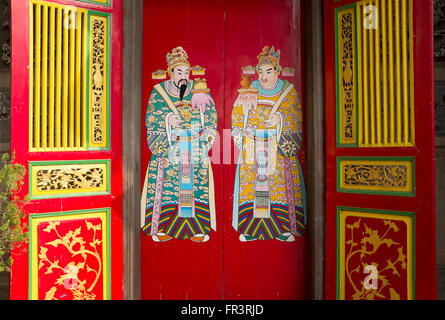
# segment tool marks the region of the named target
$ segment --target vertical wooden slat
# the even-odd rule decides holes
[[[392,0],[390,0],[388,10],[388,14],[389,46],[389,71],[390,75],[389,79],[390,93],[390,145],[393,146],[395,145],[395,94],[394,71],[394,48],[393,15],[393,9]]]
[[[63,10],[59,7],[57,7],[57,37],[56,52],[57,50],[56,59],[56,87],[55,124],[55,148],[59,150],[61,147],[61,128],[62,120],[61,116],[62,82],[62,39],[63,27],[62,22]]]
[[[88,40],[87,36],[88,32],[87,33],[88,27],[88,15],[85,11],[83,14],[83,28],[84,32],[83,33],[84,37],[82,47],[83,45],[82,58],[83,56],[82,64],[82,68],[83,72],[82,77],[83,98],[82,99],[83,103],[82,112],[83,117],[82,120],[82,147],[85,148],[87,147],[87,104],[88,106],[87,99],[88,92],[87,77],[87,54],[88,50],[87,46]]]
[[[367,81],[368,77],[368,30],[365,28],[363,28],[363,79],[364,97],[363,101],[364,105],[364,112],[363,116],[364,122],[364,142],[365,146],[369,146],[369,90]],[[363,1],[363,6],[367,5],[367,1]]]
[[[80,131],[81,123],[81,48],[81,34],[82,30],[81,17],[80,12],[77,12],[76,17],[76,28],[75,26],[76,34],[76,89],[76,94],[75,101],[76,99],[75,110],[75,133],[74,131],[75,139],[75,147],[80,148],[81,135]]]
[[[51,6],[50,15],[50,35],[49,40],[50,46],[49,63],[50,61],[49,70],[49,119],[48,128],[49,126],[48,135],[48,148],[54,148],[54,125],[55,121],[54,117],[55,105],[55,40],[56,42],[55,35],[55,16],[56,8],[53,6]]]
[[[395,41],[396,49],[396,72],[397,94],[397,137],[397,144],[400,145],[402,141],[402,113],[401,115],[402,109],[402,103],[401,98],[402,100],[401,77],[401,47],[400,42],[401,44],[400,33],[400,0],[395,0],[395,23],[396,43]]]
[[[37,3],[36,7],[35,22],[35,83],[34,81],[35,87],[34,114],[34,148],[39,150],[40,146],[40,109],[41,87],[41,37],[41,5]]]
[[[75,38],[76,29],[74,25],[75,23],[76,10],[71,8],[70,12],[70,16],[69,39],[70,43],[69,48],[70,48],[69,57],[69,110],[69,136],[68,134],[69,146],[70,148],[74,147],[74,127],[75,123],[74,119],[75,111],[75,87],[76,83],[75,66],[75,54],[76,52],[75,43],[76,45]]]
[[[369,54],[370,62],[369,71],[370,77],[369,81],[370,91],[370,116],[371,138],[371,146],[375,146],[376,142],[376,117],[375,94],[376,89],[375,86],[375,62],[376,58],[375,45],[376,30],[372,29],[368,29],[369,37]],[[373,5],[372,0],[369,3],[369,5]]]
[[[388,68],[387,57],[388,59],[387,52],[387,35],[388,31],[387,26],[387,13],[386,9],[387,5],[387,0],[382,0],[381,7],[381,14],[382,36],[382,61],[383,81],[382,85],[383,85],[383,136],[384,141],[383,143],[385,146],[388,142]]]
[[[402,40],[403,62],[403,102],[404,110],[403,115],[404,127],[404,145],[408,146],[409,142],[409,117],[408,84],[409,86],[408,79],[408,49],[407,38],[408,34],[407,27],[408,20],[407,19],[407,0],[402,0]]]
[[[34,17],[35,7],[36,7],[34,3],[30,3],[29,22],[30,20],[30,35],[29,39],[30,43],[30,48],[29,52],[30,60],[29,69],[30,67],[29,78],[29,104],[30,102],[29,108],[30,112],[29,113],[29,149],[33,151],[35,142],[34,139],[34,116],[35,112],[34,107],[35,103],[35,78],[34,74],[35,66],[34,68],[35,60],[34,46],[35,40],[34,41],[35,33],[35,28],[34,21],[35,21]]]
[[[41,108],[41,147],[46,150],[47,146],[47,126],[48,92],[48,7],[43,5],[42,24],[42,72],[41,77],[42,81]]]
[[[68,52],[69,38],[68,40],[69,30],[67,27],[67,21],[69,12],[66,8],[63,11],[63,72],[62,70],[63,76],[63,109],[62,118],[63,116],[62,125],[62,147],[67,149],[68,145],[68,92],[69,88],[68,77],[68,62],[69,57]]]
[[[411,121],[410,134],[410,144],[415,146],[415,128],[414,107],[415,109],[414,100],[414,55],[413,57],[414,52],[414,48],[413,25],[413,0],[409,0],[409,23],[410,21],[409,28],[410,28],[409,33],[409,39],[410,47],[409,45],[410,54],[409,52],[410,62],[410,117]]]
[[[358,120],[359,118],[358,130],[359,146],[364,143],[363,138],[364,134],[363,129],[364,121],[363,98],[363,83],[364,85],[363,71],[364,67],[363,66],[362,40],[362,28],[363,14],[362,16],[363,9],[361,3],[357,3],[357,33],[356,31],[357,37],[357,45],[358,65],[357,76],[358,98]]]
[[[375,40],[375,46],[376,50],[375,51],[376,56],[375,57],[375,68],[376,76],[375,74],[376,92],[376,117],[377,133],[376,142],[377,146],[382,146],[382,130],[381,93],[381,79],[380,70],[381,66],[380,61],[380,39],[381,21],[379,0],[375,0],[375,6],[377,9],[376,16],[378,21],[375,21],[377,28],[374,32]]]

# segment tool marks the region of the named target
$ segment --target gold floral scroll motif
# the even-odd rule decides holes
[[[109,172],[109,163],[106,161],[102,163],[74,164],[44,164],[30,163],[31,179],[31,195],[33,198],[44,197],[48,198],[71,195],[84,194],[95,194],[108,191],[108,186],[109,180],[108,176]]]
[[[89,133],[89,146],[95,148],[102,148],[107,147],[107,122],[107,111],[108,99],[107,94],[108,90],[108,73],[107,69],[108,41],[108,18],[102,16],[90,15],[90,22],[90,103],[89,120],[90,124]]]
[[[414,184],[413,186],[414,176],[413,171],[414,167],[413,160],[410,158],[406,160],[353,160],[339,159],[339,187],[340,191],[349,192],[355,191],[359,192],[382,193],[396,193],[408,195],[412,195],[414,191]]]
[[[356,73],[356,57],[355,53],[356,47],[355,32],[355,8],[348,8],[338,13],[337,30],[337,47],[338,53],[337,57],[338,73],[337,77],[338,89],[338,113],[339,119],[338,123],[339,127],[338,130],[339,144],[345,145],[357,144],[357,124]]]
[[[338,264],[339,294],[338,298],[344,300],[406,300],[413,299],[413,273],[414,257],[413,248],[414,214],[410,213],[386,212],[379,212],[371,210],[340,208],[339,213],[339,259]]]

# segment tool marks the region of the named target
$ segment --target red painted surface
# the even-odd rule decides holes
[[[367,296],[376,299],[393,296],[399,296],[401,300],[408,300],[407,284],[408,278],[408,266],[407,262],[408,248],[407,238],[412,229],[407,229],[407,224],[403,221],[381,219],[362,217],[348,216],[345,220],[345,268],[347,271],[345,275],[345,299],[348,300],[359,298],[365,300]],[[375,266],[376,270],[377,282],[372,283],[373,272],[368,268],[367,272],[362,273],[363,267],[356,271],[357,266],[362,266],[362,264],[369,266]],[[363,282],[369,287],[374,285],[377,290],[377,294],[367,291],[363,286]],[[382,242],[378,241],[374,242],[378,236]],[[391,224],[387,223],[389,220]]]
[[[16,0],[11,2],[11,43],[12,47],[11,78],[11,151],[15,153],[17,163],[23,164],[27,169],[29,161],[54,161],[100,159],[111,159],[111,195],[40,200],[35,200],[25,208],[28,214],[49,213],[58,213],[96,208],[111,208],[111,299],[122,299],[122,275],[123,271],[122,256],[122,118],[121,110],[122,102],[122,1],[118,0],[112,0],[112,8],[105,8],[76,1],[51,1],[65,4],[108,12],[112,13],[111,24],[111,97],[111,151],[63,152],[44,152],[31,153],[28,148],[29,108],[29,0]],[[28,299],[28,251],[24,252],[16,252],[11,274],[11,299]],[[18,195],[23,196],[29,193],[28,174],[26,174],[23,187]]]
[[[207,68],[205,76],[197,76],[206,79],[218,113],[218,131],[222,135],[223,117],[224,68],[223,45],[223,1],[184,1],[170,0],[156,2],[144,0],[142,108],[141,121],[142,135],[141,166],[142,170],[141,182],[144,178],[146,167],[151,156],[147,144],[145,125],[145,115],[150,94],[154,85],[162,81],[152,80],[151,75],[154,71],[167,68],[166,54],[181,45],[187,53],[192,66],[198,65]],[[218,299],[222,298],[223,246],[223,214],[218,209],[217,216],[217,232],[211,231],[209,242],[198,244],[188,240],[173,240],[163,243],[154,243],[150,236],[141,235],[141,289],[142,299]],[[223,165],[213,165],[214,178],[216,186],[220,185],[223,179]],[[217,209],[223,205],[222,192],[216,192]]]
[[[220,138],[215,144],[212,151],[214,155],[219,153],[219,162],[213,162],[216,198],[217,232],[211,232],[208,243],[197,244],[187,240],[173,240],[163,243],[156,243],[148,236],[141,235],[141,286],[143,299],[298,299],[306,298],[306,237],[299,238],[293,243],[283,243],[276,240],[241,243],[238,238],[239,234],[232,228],[233,188],[236,169],[234,147],[230,136],[232,107],[240,87],[242,67],[257,64],[257,56],[266,44],[281,50],[281,66],[296,68],[295,78],[285,78],[294,84],[304,103],[302,41],[302,27],[300,1],[295,0],[241,1],[230,0],[208,1],[186,1],[171,0],[159,2],[144,1],[143,95],[141,121],[142,137],[141,181],[143,181],[146,167],[151,156],[146,145],[145,116],[148,99],[154,85],[160,81],[151,79],[151,72],[166,68],[165,55],[177,46],[182,46],[188,54],[190,63],[207,68],[205,76],[218,112],[218,131]],[[304,151],[300,157],[304,165]]]
[[[105,226],[101,218],[94,218],[88,219],[75,219],[63,221],[59,221],[57,225],[52,225],[48,222],[39,223],[37,228],[38,250],[38,265],[42,267],[37,271],[38,277],[38,284],[39,300],[44,300],[50,291],[57,300],[72,300],[76,298],[98,300],[106,299],[106,291],[104,294],[104,282],[105,282],[103,270],[109,266],[103,254],[106,250],[103,245],[106,240],[102,235],[102,231]],[[66,248],[62,243],[68,235],[68,240]],[[67,247],[73,244],[71,251]],[[84,241],[83,245],[79,244]]]
[[[226,2],[225,37],[225,93],[224,120],[225,128],[231,128],[231,113],[233,104],[236,99],[240,85],[242,67],[248,65],[257,66],[257,56],[265,45],[273,46],[281,51],[280,63],[282,67],[291,67],[295,69],[296,76],[291,78],[280,77],[293,83],[302,100],[304,111],[304,89],[302,85],[304,77],[302,54],[304,50],[302,40],[301,1],[239,1],[231,0]],[[276,240],[242,243],[238,240],[239,235],[232,226],[233,191],[236,169],[236,164],[225,166],[224,185],[225,192],[224,207],[224,298],[229,299],[306,299],[306,237],[298,238],[292,243],[282,243]],[[300,154],[303,166],[304,160],[304,151]]]
[[[325,299],[335,299],[337,287],[337,207],[341,206],[399,211],[415,212],[416,225],[415,242],[415,299],[436,299],[436,290],[435,195],[435,173],[434,120],[433,39],[433,6],[430,0],[413,0],[414,63],[415,129],[416,148],[336,148],[336,91],[335,58],[335,8],[350,4],[357,1],[344,0],[336,2],[326,0],[324,10],[325,53],[326,139],[326,244],[325,267]],[[345,193],[337,193],[336,156],[359,156],[363,157],[384,156],[402,156],[415,157],[416,196],[413,198],[405,197],[349,194]]]

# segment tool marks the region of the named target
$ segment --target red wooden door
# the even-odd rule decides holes
[[[242,242],[239,237],[243,232],[235,220],[244,221],[242,215],[234,215],[234,206],[241,211],[240,202],[234,200],[239,150],[232,142],[232,115],[243,75],[251,77],[250,82],[259,79],[255,68],[259,63],[258,57],[265,46],[274,47],[274,51],[266,50],[281,66],[280,83],[293,84],[292,98],[301,118],[298,122],[301,126],[304,118],[298,98],[303,98],[301,1],[186,1],[169,0],[160,2],[144,1],[143,102],[141,119],[142,131],[142,181],[147,182],[143,191],[142,208],[141,255],[142,299],[297,299],[306,298],[305,269],[304,202],[303,198],[304,146],[304,128],[299,127],[298,135],[290,136],[283,128],[283,134],[291,147],[294,139],[299,161],[293,156],[288,177],[296,179],[295,172],[301,173],[300,184],[295,189],[296,199],[294,204],[296,211],[292,236],[287,210],[287,198],[282,210],[284,222],[249,218],[257,228],[243,228],[244,232],[257,240]],[[174,86],[169,71],[178,64],[190,68],[190,84],[192,90],[197,78],[206,78],[217,116],[215,140],[210,151],[213,172],[215,213],[216,219],[212,217],[212,191],[209,192],[208,225],[194,216],[188,220],[190,225],[181,219],[182,203],[171,206],[163,200],[166,194],[174,204],[174,187],[170,183],[179,177],[179,195],[186,187],[183,178],[188,174],[171,167],[171,160],[160,160],[175,144],[168,140],[175,127],[162,114],[175,113],[176,108],[183,117],[184,102],[173,94],[170,98],[175,107],[167,107],[164,98],[155,87],[159,82],[167,93]],[[198,217],[206,207],[196,195],[194,213]],[[200,176],[208,177],[206,164],[195,164],[202,170]],[[287,118],[292,112],[282,114],[288,126],[298,121]],[[184,101],[190,101],[189,91],[185,91]],[[284,172],[282,170],[279,183],[284,184]],[[212,126],[205,124],[204,134]],[[276,240],[279,235],[289,242]],[[199,238],[204,239],[201,243],[194,242]],[[207,111],[213,108],[209,102]],[[174,53],[173,48],[182,47]],[[195,194],[202,190],[196,187]],[[183,153],[180,145],[179,154]]]
[[[29,232],[29,251],[15,253],[11,276],[11,299],[122,299],[122,207],[121,84],[122,2],[118,0],[60,1],[11,0],[12,20],[12,131],[11,151],[15,153],[16,161],[26,166],[28,170],[20,195],[30,194],[32,201],[27,207]]]
[[[155,79],[152,74],[158,70],[166,70],[167,64],[166,55],[178,46],[182,46],[188,55],[188,61],[194,66],[200,66],[206,69],[205,77],[219,115],[222,113],[223,101],[224,66],[223,49],[223,1],[177,1],[173,0],[160,2],[144,1],[143,75],[142,90],[143,94],[141,122],[142,130],[142,182],[145,178],[146,169],[153,156],[146,143],[151,140],[147,136],[146,125],[155,125],[163,120],[149,118],[154,109],[150,112],[148,108],[154,85],[164,80]],[[195,243],[190,240],[173,240],[160,243],[154,242],[151,236],[141,231],[141,299],[220,299],[222,295],[222,281],[223,263],[221,253],[223,249],[222,222],[223,217],[219,214],[216,221],[216,231],[210,232],[210,240],[205,243]],[[213,170],[215,181],[223,181],[222,166],[215,166]],[[216,193],[217,203],[222,203],[222,193]],[[167,173],[164,181],[171,179],[173,174]],[[218,117],[219,128],[222,123],[222,117]],[[197,78],[191,74],[189,78]]]
[[[326,136],[326,299],[432,299],[436,298],[435,263],[435,201],[434,146],[432,1],[417,0],[375,1],[325,1]]]

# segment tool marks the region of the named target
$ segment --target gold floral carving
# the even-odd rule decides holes
[[[354,11],[349,9],[339,15],[339,30],[337,31],[339,34],[338,38],[339,54],[338,60],[339,76],[338,80],[340,91],[339,104],[340,122],[340,143],[345,144],[352,144],[357,142],[356,131],[356,112],[355,89],[355,59],[354,52],[355,48],[354,31],[354,22],[355,18]]]
[[[59,233],[58,228],[60,221],[49,222],[49,224],[43,231],[49,233],[55,233],[57,238],[40,247],[38,270],[44,269],[46,275],[51,274],[56,271],[61,274],[55,282],[53,287],[46,293],[45,300],[56,300],[55,295],[59,288],[67,289],[71,291],[74,300],[96,300],[96,295],[93,291],[97,284],[102,272],[102,260],[99,253],[102,245],[102,241],[96,238],[96,232],[99,232],[103,229],[100,223],[96,225],[86,220],[85,221],[87,231],[93,230],[93,240],[87,244],[81,236],[82,232],[82,226],[63,235]],[[81,256],[83,261],[77,263],[73,261],[68,263],[66,267],[59,266],[59,260],[56,259],[52,260],[47,257],[48,247],[52,247],[56,248],[61,247],[65,248],[74,261],[75,257]],[[86,270],[87,274],[91,272],[95,274],[95,280],[88,284],[86,279],[79,279],[79,273],[82,270]],[[89,256],[93,258],[97,261],[95,268],[90,266],[87,261]]]
[[[67,166],[69,167],[53,168],[46,168],[44,167],[37,169],[36,176],[36,183],[37,191],[42,193],[52,191],[72,190],[91,189],[99,189],[105,187],[105,171],[103,167],[89,166],[83,166],[79,167]]]
[[[90,24],[91,50],[91,84],[90,92],[91,98],[90,125],[90,143],[96,146],[101,146],[105,143],[106,135],[105,118],[106,98],[106,52],[106,34],[107,22],[106,18],[95,16],[91,16]]]
[[[395,187],[408,187],[408,167],[405,165],[375,165],[353,164],[347,164],[343,166],[344,185],[349,186],[376,186],[388,188]]]
[[[380,235],[378,231],[370,228],[364,223],[365,232],[358,243],[354,238],[355,234],[355,230],[361,229],[362,218],[353,223],[346,225],[346,229],[350,231],[350,237],[346,244],[345,250],[347,251],[345,266],[346,277],[354,291],[352,295],[352,299],[357,300],[373,300],[377,298],[396,300],[400,300],[400,294],[393,288],[390,280],[391,276],[401,277],[401,270],[407,270],[407,258],[404,252],[404,246],[391,239],[391,234],[400,232],[399,228],[393,221],[387,220],[382,220],[387,231]],[[371,265],[378,269],[378,284],[377,288],[367,288],[363,285],[363,281],[357,284],[357,279],[353,280],[353,274],[363,272],[366,265]],[[386,266],[381,267],[375,262],[370,264],[365,262],[365,257],[368,262],[374,256],[378,256],[379,249],[383,247],[393,247],[397,247],[397,257],[388,257],[386,260]],[[351,266],[351,258],[358,256],[361,264],[356,264]]]

